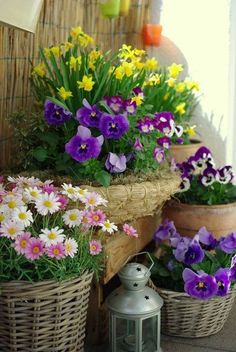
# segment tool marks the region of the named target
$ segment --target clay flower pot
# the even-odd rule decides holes
[[[215,238],[218,239],[224,235],[225,235],[236,230],[236,202],[227,204],[217,205],[196,205],[186,204],[172,200],[169,200],[166,204],[163,210],[163,214],[162,218],[164,219],[168,218],[170,220],[174,221],[177,231],[181,234],[192,237],[196,234],[201,227],[205,226],[208,231],[212,232]]]
[[[143,41],[145,46],[159,46],[160,42],[161,34],[162,30],[162,26],[159,24],[145,24],[143,28]]]
[[[175,161],[178,163],[182,163],[182,162],[187,160],[190,156],[194,155],[198,149],[204,145],[204,144],[202,141],[194,139],[192,139],[190,144],[184,144],[174,145],[174,144],[170,146],[169,153],[170,159],[175,157]]]

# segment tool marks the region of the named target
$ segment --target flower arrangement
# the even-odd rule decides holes
[[[175,195],[181,202],[191,204],[205,204],[210,205],[230,203],[236,201],[236,194],[235,175],[230,164],[216,169],[211,151],[206,147],[202,147],[197,150],[197,152],[186,161],[180,164],[177,164],[174,168],[180,171],[182,180],[180,187],[180,191]]]
[[[125,45],[115,53],[107,52],[103,53],[97,48],[92,48],[93,39],[78,28],[72,28],[68,41],[60,45],[40,50],[41,62],[33,68],[31,81],[36,100],[44,107],[44,116],[33,115],[28,124],[22,117],[23,132],[19,132],[22,128],[14,116],[12,120],[23,147],[28,146],[23,159],[23,164],[28,170],[37,169],[50,169],[60,174],[67,174],[80,180],[95,181],[104,186],[109,186],[112,176],[126,172],[134,174],[153,172],[164,162],[169,147],[173,140],[183,142],[181,138],[184,131],[183,127],[176,122],[173,114],[167,111],[156,110],[150,105],[148,96],[144,93],[143,89],[153,89],[155,74],[158,64],[154,58],[148,59],[144,51]]]
[[[144,85],[144,93],[146,97],[146,103],[152,106],[151,112],[162,111],[169,111],[174,115],[176,124],[183,126],[184,130],[181,137],[172,138],[172,142],[175,144],[189,144],[191,140],[196,134],[196,125],[191,125],[191,118],[196,107],[199,101],[199,95],[198,93],[200,89],[198,82],[193,81],[188,77],[182,79],[178,78],[183,70],[183,65],[174,63],[167,67],[161,67],[157,66],[155,72],[151,72],[146,78]]]
[[[111,235],[117,230],[117,226],[108,220],[104,212],[97,207],[106,205],[107,201],[97,194],[65,183],[60,187],[56,187],[51,180],[43,182],[33,177],[8,177],[7,182],[1,179],[0,191],[0,276],[2,281],[17,280],[37,281],[50,279],[61,280],[77,276],[86,271],[92,271],[98,276],[102,269],[104,256],[103,243],[106,234]],[[138,236],[134,228],[128,224],[124,224],[123,229],[126,234],[132,237]]]
[[[215,296],[226,296],[230,289],[236,283],[236,233],[231,233],[217,241],[209,231],[203,226],[193,238],[181,236],[176,230],[174,223],[166,219],[164,223],[158,228],[154,235],[154,239],[159,242],[162,249],[162,253],[158,258],[154,257],[155,264],[152,270],[152,277],[158,286],[164,288],[179,292],[186,292],[192,297],[205,300],[209,299]]]

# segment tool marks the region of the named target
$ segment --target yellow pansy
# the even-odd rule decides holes
[[[186,103],[184,102],[179,104],[176,106],[175,112],[179,113],[181,115],[185,114],[186,110],[185,109]]]
[[[60,87],[62,88],[58,88],[58,93],[60,97],[64,100],[65,100],[73,96],[71,91],[66,91],[64,87]]]
[[[143,102],[143,97],[139,95],[136,96],[131,99],[131,101],[136,103],[137,106],[140,106]]]
[[[157,69],[158,65],[158,62],[154,57],[150,59],[147,59],[145,63],[145,67],[149,70],[153,71]]]
[[[59,57],[61,55],[61,51],[59,46],[55,46],[50,48],[50,52],[53,53],[54,56]]]
[[[78,67],[81,63],[81,56],[77,57],[71,56],[70,59],[69,63],[71,71],[72,69],[75,70],[77,69],[77,65]]]
[[[174,87],[176,80],[176,79],[171,77],[170,79],[169,77],[169,79],[165,81],[169,87]]]
[[[177,78],[179,74],[183,71],[183,68],[181,64],[179,64],[173,63],[172,65],[167,68],[169,73],[170,77]]]
[[[87,77],[89,76],[84,75],[82,79],[82,81],[77,81],[78,85],[80,89],[84,89],[86,91],[91,91],[93,89],[93,85],[96,83],[92,80],[92,77]]]
[[[175,89],[177,93],[181,93],[185,90],[186,86],[187,85],[183,82],[180,82],[175,85]]]
[[[44,77],[46,74],[46,68],[44,64],[45,63],[40,63],[33,68],[33,72],[32,73],[41,77]]]
[[[117,80],[121,80],[124,76],[125,72],[124,74],[124,70],[122,66],[118,66],[115,70],[114,73]]]
[[[128,62],[123,62],[122,65],[123,70],[125,75],[128,77],[130,77],[133,73],[133,71],[134,67],[132,63]]]
[[[193,125],[193,126],[188,127],[183,131],[186,133],[191,137],[195,136],[196,134],[196,130],[195,132],[196,126],[197,125]]]

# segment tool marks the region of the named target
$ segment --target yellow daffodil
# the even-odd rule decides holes
[[[181,115],[185,114],[186,110],[185,109],[186,103],[184,102],[179,104],[176,106],[175,112],[179,113]]]
[[[69,51],[70,49],[74,47],[74,44],[70,43],[72,42],[67,41],[61,45],[61,47],[64,51],[65,52]]]
[[[141,57],[146,53],[145,50],[142,50],[135,48],[134,51],[135,56],[140,57]]]
[[[66,91],[64,87],[60,87],[62,88],[58,88],[58,93],[60,97],[64,100],[65,100],[73,96],[71,91]]]
[[[145,66],[148,70],[153,71],[157,69],[158,65],[158,61],[153,57],[154,58],[148,59],[146,60],[145,65]]]
[[[71,30],[70,35],[71,35],[73,39],[77,39],[78,36],[82,33],[83,33],[82,29],[79,25],[78,27],[72,27]]]
[[[160,75],[158,74],[154,74],[156,75],[153,75],[148,78],[145,83],[147,84],[145,85],[151,86],[158,85],[160,82]]]
[[[123,71],[124,69],[124,74],[128,77],[132,76],[134,68],[133,64],[128,62],[123,62],[122,65]]]
[[[196,135],[196,130],[195,132],[196,126],[197,125],[193,125],[193,126],[188,127],[183,131],[189,135],[189,137],[192,137]]]
[[[137,70],[141,70],[143,69],[145,65],[144,63],[140,61],[142,59],[138,58],[133,60],[132,61],[132,62],[135,68],[137,68]]]
[[[117,80],[121,80],[124,76],[125,75],[124,70],[122,66],[118,66],[115,70],[114,73]]]
[[[88,57],[89,55],[89,60],[96,62],[98,59],[103,57],[102,52],[99,50],[93,50],[89,53]]]
[[[166,81],[167,85],[170,87],[174,87],[176,80],[177,79],[170,77],[172,78],[170,78],[167,80]]]
[[[183,71],[183,66],[180,64],[173,63],[172,65],[167,68],[168,70],[169,76],[173,78],[177,78],[179,74]]]
[[[60,47],[59,46],[55,46],[50,48],[50,52],[56,57],[60,57],[61,53]]]
[[[40,63],[33,68],[33,72],[32,73],[40,77],[44,77],[46,74],[46,68],[44,64],[45,63]]]
[[[181,93],[185,90],[186,86],[187,85],[183,82],[180,82],[175,85],[175,89],[177,93]]]
[[[82,79],[82,81],[77,81],[78,84],[80,89],[84,89],[86,91],[91,91],[93,89],[93,85],[96,83],[92,80],[92,77],[87,77],[89,76],[84,75]]]
[[[50,48],[45,48],[43,49],[44,53],[44,54],[46,58],[50,58],[51,53]]]
[[[82,47],[86,47],[90,44],[93,44],[94,43],[94,39],[88,35],[84,33],[83,34],[78,36],[77,40],[78,44],[82,46]]]
[[[191,81],[187,79],[185,81],[186,85],[189,90],[194,90],[198,91],[200,90],[200,86],[198,82]]]
[[[170,93],[166,93],[163,98],[164,101],[168,100],[168,99],[170,95]]]
[[[81,63],[81,56],[77,57],[71,56],[70,59],[69,63],[71,71],[72,70],[76,70],[76,69]]]
[[[136,103],[137,106],[140,106],[143,102],[143,97],[139,95],[136,96],[131,99],[131,101]]]

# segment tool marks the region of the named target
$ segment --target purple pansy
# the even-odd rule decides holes
[[[189,246],[189,247],[186,253],[185,254],[184,262],[186,265],[190,265],[194,264],[201,263],[205,255],[203,250],[200,245],[197,241],[193,240]]]
[[[138,120],[137,125],[138,129],[143,133],[147,134],[153,131],[154,130],[154,126],[153,121],[150,117],[147,116],[142,119],[143,120]]]
[[[169,137],[165,136],[166,137],[161,137],[157,139],[157,144],[166,149],[170,149],[169,148],[171,144],[171,139]]]
[[[122,112],[123,110],[124,103],[122,98],[119,96],[113,96],[111,97],[105,97],[104,99],[107,104],[114,113],[118,114]]]
[[[166,266],[169,271],[173,271],[173,270],[175,266],[175,262],[173,260],[169,260],[167,264],[166,265]]]
[[[139,138],[136,138],[135,142],[133,146],[136,151],[141,151],[143,148],[143,146]]]
[[[177,138],[176,140],[176,144],[183,144],[184,143],[184,139],[182,138]]]
[[[198,240],[201,244],[202,248],[207,249],[205,250],[210,250],[215,249],[218,243],[218,241],[214,238],[212,233],[207,230],[206,227],[202,227],[195,236],[194,238]]]
[[[103,114],[100,120],[99,128],[105,138],[110,139],[119,139],[124,133],[128,131],[129,127],[129,122],[126,116],[122,115],[115,115]]]
[[[91,136],[91,132],[88,128],[83,126],[79,126],[78,129],[77,135],[71,138],[69,142],[65,145],[65,151],[69,154],[70,154],[73,159],[79,162],[84,162],[92,158],[97,158],[100,153],[102,144],[104,140],[103,136],[95,137]]]
[[[174,233],[173,233],[170,239],[171,247],[177,248],[175,247],[177,247],[179,242],[180,242],[182,238],[180,234],[176,232]]]
[[[134,89],[133,87],[133,92],[134,94],[143,98],[144,96],[143,90],[139,87],[135,87]]]
[[[173,136],[173,135],[175,131],[174,117],[172,113],[168,112],[160,112],[162,113],[157,113],[155,114],[154,123],[155,128],[169,137]]]
[[[225,184],[231,182],[234,176],[232,168],[232,166],[229,166],[227,165],[217,170],[216,180],[220,183]]]
[[[132,115],[133,114],[136,112],[137,108],[136,102],[131,100],[130,98],[129,100],[125,100],[123,104],[123,107],[124,109],[127,113]]]
[[[180,184],[178,192],[185,192],[190,189],[191,185],[190,179],[191,181],[191,176],[190,176],[186,173],[185,173],[181,175],[181,178],[182,180]]]
[[[165,158],[165,154],[164,149],[156,147],[153,152],[153,158],[160,164],[164,162]]]
[[[46,120],[48,124],[55,125],[61,125],[68,121],[72,118],[72,113],[68,110],[67,110],[60,106],[56,104],[49,100],[46,100],[45,104],[44,105],[44,115]]]
[[[233,232],[233,233],[228,234],[227,237],[225,237],[221,238],[219,245],[222,251],[226,253],[234,253],[232,252],[236,251],[236,233]]]
[[[108,156],[105,163],[106,169],[111,173],[121,173],[125,171],[126,170],[126,166],[127,160],[125,156],[126,155],[118,155],[110,152],[108,155]]]
[[[202,185],[207,186],[205,187],[212,185],[216,180],[216,176],[217,172],[213,167],[209,166],[208,166],[203,172],[201,176],[199,177],[199,181],[200,181]]]
[[[184,130],[182,126],[180,125],[176,125],[175,128],[175,133],[177,137],[181,137],[183,133]],[[181,144],[180,142],[179,144]]]
[[[82,125],[86,127],[94,127],[98,128],[99,126],[100,116],[101,118],[102,113],[96,106],[96,105],[91,106],[86,99],[83,99],[83,105],[85,106],[76,111],[76,118],[79,122]]]
[[[195,160],[199,160],[201,159],[207,162],[211,162],[213,160],[211,152],[209,149],[203,146],[204,147],[200,147],[195,154]]]
[[[215,278],[218,286],[218,290],[216,294],[219,296],[226,296],[230,288],[230,270],[227,268],[220,268],[215,274]]]
[[[173,251],[173,253],[177,261],[178,260],[180,262],[184,262],[185,258],[185,255],[188,250],[189,246],[191,242],[191,239],[186,237],[182,237],[179,239],[177,239],[177,243],[176,247]]]
[[[168,239],[173,236],[176,232],[176,229],[174,224],[173,221],[169,221],[168,219],[165,219],[164,223],[159,226],[159,227],[154,234],[153,237],[154,240],[163,240]]]
[[[184,288],[185,292],[187,293],[194,298],[206,300],[212,298],[216,294],[218,290],[218,286],[215,277],[211,277],[213,276],[207,274],[202,271],[199,271],[198,274],[188,268],[185,268],[183,272],[183,279],[185,283]]]

